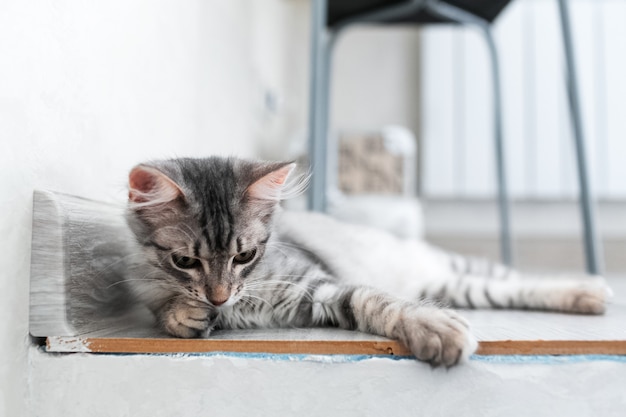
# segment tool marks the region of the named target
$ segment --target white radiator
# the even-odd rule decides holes
[[[515,0],[496,21],[495,30],[503,76],[504,122],[508,177],[512,197],[523,199],[558,199],[578,196],[570,123],[566,98],[561,31],[556,0]],[[421,143],[423,148],[422,189],[427,197],[455,197],[481,198],[495,194],[491,74],[485,42],[477,29],[448,25],[429,25],[423,30],[422,71],[423,98]],[[626,199],[626,72],[626,0],[572,0],[570,2],[588,158],[594,194],[601,199]]]

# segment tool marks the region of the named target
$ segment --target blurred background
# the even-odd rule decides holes
[[[308,123],[310,0],[112,0],[99,2],[2,0],[0,4],[0,245],[0,316],[16,319],[0,321],[2,340],[24,340],[27,332],[32,189],[49,189],[101,200],[124,201],[126,174],[133,165],[148,159],[182,156],[232,155],[270,159],[305,159]],[[402,234],[421,236],[448,249],[498,258],[498,234],[494,174],[490,75],[486,46],[475,29],[448,25],[382,27],[362,26],[351,28],[338,40],[333,67],[330,133],[340,143],[333,179],[333,210],[337,216],[376,224]],[[512,220],[518,267],[529,270],[583,271],[583,261],[571,132],[566,103],[562,48],[556,2],[552,0],[514,0],[495,21],[496,42],[500,46],[503,75],[506,158],[513,204]],[[598,222],[608,273],[626,272],[626,163],[626,118],[623,111],[626,94],[626,56],[624,52],[626,2],[619,0],[571,0],[570,4],[592,183],[598,203]],[[2,371],[11,382],[25,378],[25,348],[12,345],[0,356],[14,359],[0,364]],[[0,406],[24,397],[25,384],[14,383],[3,386]],[[373,166],[384,174],[385,182],[370,176]]]
[[[232,155],[270,159],[299,159],[306,156],[308,126],[310,5],[308,0],[154,1],[87,2],[3,2],[0,6],[0,102],[3,212],[22,217],[1,224],[6,237],[29,227],[28,201],[33,188],[48,188],[98,199],[123,199],[126,171],[144,159],[181,156]],[[486,46],[479,32],[472,27],[451,25],[401,26],[350,27],[338,40],[333,65],[330,132],[342,145],[333,185],[346,194],[399,194],[417,199],[407,206],[373,202],[364,222],[375,222],[382,206],[401,214],[395,225],[410,221],[410,232],[453,250],[498,257],[493,150],[491,76]],[[572,139],[565,92],[562,43],[555,0],[521,0],[510,3],[493,24],[502,64],[506,155],[511,196],[514,200],[512,218],[517,266],[527,269],[583,269]],[[609,272],[626,270],[622,254],[626,246],[626,224],[623,220],[626,166],[620,160],[626,153],[626,121],[621,112],[626,89],[622,16],[626,16],[626,3],[618,0],[571,0],[571,6],[592,186],[599,203],[598,219]],[[401,166],[369,161],[397,172],[396,189],[359,187],[354,181],[372,184],[377,178],[362,177],[368,163],[350,174],[351,166],[373,156],[359,150],[369,141],[385,140],[390,129],[412,145],[390,153],[403,158]],[[348,218],[360,215],[349,201],[335,204],[337,215]]]
[[[4,1],[0,7],[0,102],[3,212],[17,217],[0,224],[5,237],[27,232],[29,221],[28,203],[33,188],[48,188],[104,200],[123,198],[126,171],[144,159],[181,156],[232,155],[270,159],[305,159],[308,122],[310,5],[308,0],[148,2],[136,0],[93,3]],[[359,217],[354,204],[338,195],[398,195],[414,199],[409,205],[373,201],[363,221],[377,223],[376,218],[387,217],[397,232],[403,222],[410,222],[410,235],[418,235],[452,250],[498,257],[493,150],[491,78],[486,46],[477,29],[454,25],[400,26],[351,27],[338,40],[333,65],[330,132],[341,144],[331,180],[338,190],[334,212],[346,218]],[[556,2],[551,0],[512,1],[493,24],[501,54],[507,168],[513,205],[512,219],[518,267],[529,269],[583,269],[572,138],[565,91],[562,44]],[[626,121],[621,111],[626,88],[622,16],[626,16],[626,3],[618,0],[571,0],[571,6],[592,186],[599,204],[598,218],[608,271],[626,271],[622,255],[626,242],[623,202],[626,195],[625,166],[620,160],[626,153]],[[395,184],[375,186],[376,177],[367,177],[367,168],[388,170]],[[379,161],[382,154],[366,150],[385,141],[396,150],[381,150],[402,160]],[[400,220],[393,222],[395,209]]]

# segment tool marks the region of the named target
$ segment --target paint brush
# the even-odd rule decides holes
[[[137,262],[141,256],[124,218],[124,206],[105,203],[48,191],[34,191],[34,200],[32,247],[31,251],[30,334],[36,337],[61,336],[73,336],[118,330],[122,327],[128,328],[145,329],[148,320],[154,320],[136,307],[127,283],[131,276],[132,262]]]

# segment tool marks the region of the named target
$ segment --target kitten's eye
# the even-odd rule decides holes
[[[251,250],[243,252],[240,253],[234,256],[233,261],[236,264],[244,264],[249,262],[255,257],[256,253],[256,249],[251,249]]]
[[[175,265],[180,268],[183,269],[190,269],[198,267],[200,263],[198,259],[185,256],[180,256],[176,254],[172,254],[172,259]]]

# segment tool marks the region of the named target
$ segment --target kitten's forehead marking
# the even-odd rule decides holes
[[[205,240],[210,251],[223,250],[228,250],[233,233],[235,204],[234,200],[237,187],[237,179],[233,169],[233,160],[213,159],[204,160],[180,160],[182,177],[190,194],[192,206],[196,212],[196,216],[201,233]]]
[[[207,202],[199,219],[202,237],[206,244],[208,250],[212,251],[227,250],[232,240],[233,232],[234,217],[229,209],[223,210],[219,210],[210,206],[211,202]]]
[[[204,275],[209,275],[211,272],[210,263],[205,259],[199,258],[201,259],[199,259],[203,268]],[[197,281],[201,281],[202,279],[202,275],[196,272],[197,280]]]
[[[199,258],[203,259],[207,259],[210,255],[210,249],[207,242],[204,238],[198,237],[200,238],[197,238],[193,245],[194,255]]]
[[[193,253],[195,257],[200,257],[200,255],[201,241],[198,239],[195,240],[193,247]]]

